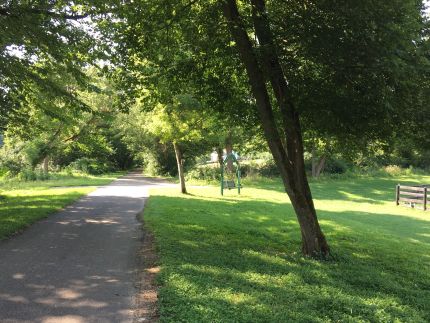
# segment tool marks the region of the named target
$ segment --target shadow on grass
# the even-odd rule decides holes
[[[211,198],[209,202],[196,195],[185,197],[152,196],[145,216],[146,221],[155,233],[163,267],[161,276],[160,309],[161,316],[168,321],[271,322],[300,321],[396,321],[424,322],[430,320],[430,276],[428,272],[429,258],[424,256],[430,251],[430,222],[399,215],[358,212],[320,212],[323,228],[329,239],[337,260],[328,262],[319,262],[303,258],[298,253],[300,242],[299,229],[290,205],[264,201],[224,200]]]
[[[406,185],[411,184],[413,185],[424,184],[417,179],[410,179],[405,180],[400,178],[379,177],[377,178],[352,178],[348,180],[332,180],[312,181],[310,184],[312,191],[314,197],[319,200],[337,200],[358,202],[374,204],[382,204],[386,202],[395,200],[395,188],[397,184],[401,184]],[[248,183],[249,187],[256,187],[274,191],[283,192],[281,183],[274,179],[269,181],[257,181]]]

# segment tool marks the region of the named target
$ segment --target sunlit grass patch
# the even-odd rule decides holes
[[[235,191],[227,191],[225,197],[221,197],[217,187],[189,188],[190,195],[179,195],[176,189],[154,189],[144,211],[145,222],[155,234],[162,269],[159,278],[160,288],[160,312],[162,321],[211,322],[326,322],[331,321],[348,322],[426,322],[430,320],[430,213],[394,206],[394,188],[397,183],[421,182],[430,183],[430,177],[403,177],[357,178],[352,181],[329,180],[311,183],[321,224],[332,248],[334,260],[319,262],[300,256],[300,239],[299,228],[291,206],[278,181],[259,181],[257,186],[248,183],[239,197]]]

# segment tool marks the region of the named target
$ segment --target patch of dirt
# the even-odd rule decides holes
[[[158,322],[159,318],[158,311],[158,287],[156,284],[156,277],[160,270],[160,268],[157,264],[158,258],[155,249],[154,235],[143,225],[142,229],[143,233],[142,244],[138,256],[138,261],[137,286],[138,290],[135,299],[135,305],[134,322]]]

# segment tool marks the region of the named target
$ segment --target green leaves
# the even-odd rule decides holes
[[[95,42],[85,29],[89,24],[80,20],[88,15],[81,12],[82,6],[65,1],[56,1],[55,3],[47,1],[30,2],[26,1],[12,1],[0,5],[0,27],[2,34],[0,41],[0,94],[2,98],[0,109],[5,112],[1,126],[5,127],[9,117],[16,113],[24,103],[22,99],[23,92],[31,91],[47,98],[44,103],[39,105],[41,109],[45,108],[45,103],[56,99],[60,99],[82,109],[87,107],[76,98],[76,93],[65,87],[64,82],[57,82],[52,75],[66,75],[72,77],[79,86],[85,86],[87,80],[82,71],[83,65],[95,59],[91,54],[91,48],[95,46]]]

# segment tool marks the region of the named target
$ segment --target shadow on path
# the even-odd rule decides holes
[[[132,321],[132,305],[135,289],[136,253],[139,247],[141,232],[136,216],[143,208],[149,187],[171,185],[161,180],[144,177],[136,173],[131,173],[91,193],[65,209],[33,225],[22,234],[0,244],[0,322],[125,322]]]

